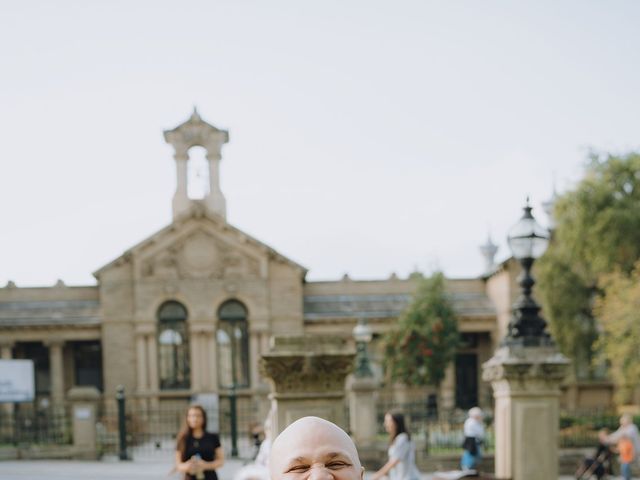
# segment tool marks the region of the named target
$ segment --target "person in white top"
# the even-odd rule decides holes
[[[383,467],[372,475],[371,480],[379,480],[387,474],[390,480],[420,480],[420,474],[415,463],[415,444],[410,440],[410,435],[405,426],[404,416],[399,413],[389,412],[385,414],[384,423],[384,427],[390,437],[390,444],[388,450],[389,459]]]
[[[640,457],[640,433],[637,426],[633,422],[633,417],[629,414],[625,413],[620,417],[619,422],[620,427],[614,432],[607,437],[607,444],[616,444],[624,436],[628,437],[632,443],[635,454],[635,458],[634,462],[637,464]]]
[[[271,426],[272,414],[270,411],[263,425],[264,439],[261,443],[255,459],[253,463],[244,466],[235,473],[234,480],[270,480],[269,465],[269,460],[272,441],[272,431]]]
[[[483,413],[479,407],[474,407],[469,410],[467,418],[464,423],[463,431],[465,439],[463,445],[464,450],[461,462],[461,467],[463,470],[476,469],[482,458],[482,452],[481,448],[485,437],[485,429],[482,421]]]

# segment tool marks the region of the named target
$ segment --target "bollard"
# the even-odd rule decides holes
[[[229,398],[230,404],[230,418],[231,426],[230,424],[231,436],[231,457],[236,458],[238,457],[237,438],[237,401],[235,385],[233,385],[231,389]]]
[[[126,431],[125,402],[125,390],[123,385],[119,385],[116,390],[116,395],[118,414],[119,445],[119,460],[128,460],[127,452]]]

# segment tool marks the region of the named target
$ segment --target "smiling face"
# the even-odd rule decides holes
[[[305,417],[293,423],[278,436],[272,446],[270,458],[270,468],[271,480],[362,480],[364,471],[360,464],[356,448],[349,436],[342,430],[332,423],[317,417]]]

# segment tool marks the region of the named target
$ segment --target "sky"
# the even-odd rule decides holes
[[[53,285],[59,278],[69,285],[96,284],[91,273],[171,222],[171,201],[175,186],[174,153],[161,134],[188,119],[195,105],[203,119],[230,132],[221,165],[221,186],[227,200],[227,221],[309,269],[308,280],[357,279],[379,279],[441,269],[449,277],[476,277],[484,270],[479,248],[490,232],[499,249],[497,259],[507,258],[506,234],[520,216],[525,197],[530,194],[538,222],[548,224],[539,204],[550,197],[554,183],[560,194],[579,182],[589,150],[620,153],[640,148],[640,70],[639,1],[558,1],[300,0],[118,1],[25,1],[0,4],[0,287],[11,279],[19,286]]]

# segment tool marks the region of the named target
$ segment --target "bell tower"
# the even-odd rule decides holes
[[[177,185],[172,204],[173,214],[174,219],[184,212],[189,210],[193,203],[203,203],[208,210],[226,219],[226,202],[220,188],[219,165],[222,157],[221,152],[222,146],[227,143],[229,139],[228,132],[217,128],[202,120],[195,107],[192,115],[188,120],[175,128],[164,132],[165,141],[174,147],[175,153]],[[206,158],[209,169],[209,185],[208,192],[202,200],[191,199],[188,194],[188,174],[189,150],[195,146],[203,147],[206,151]]]

